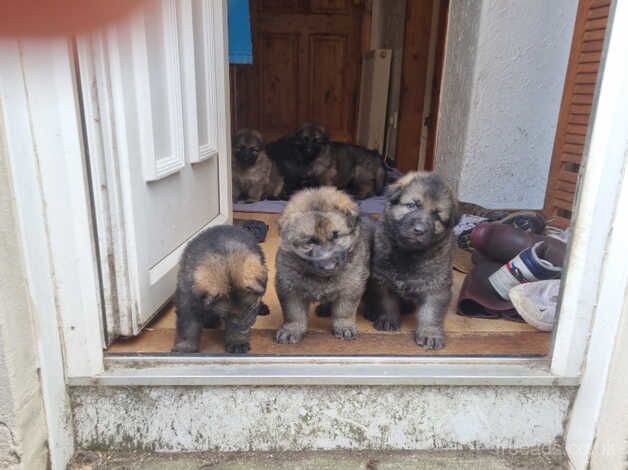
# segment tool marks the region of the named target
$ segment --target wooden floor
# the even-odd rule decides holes
[[[266,241],[262,244],[270,273],[268,287],[264,300],[270,308],[271,315],[258,317],[253,329],[251,341],[251,354],[294,355],[448,355],[530,356],[547,355],[549,348],[550,334],[539,331],[528,325],[502,320],[471,319],[455,314],[455,303],[463,278],[462,274],[454,270],[454,295],[445,322],[447,346],[439,351],[426,351],[416,346],[414,340],[415,319],[413,315],[404,316],[400,332],[381,332],[374,329],[369,321],[358,315],[359,338],[349,341],[336,339],[331,333],[331,319],[317,317],[311,311],[308,333],[300,344],[294,345],[277,344],[273,340],[273,335],[282,322],[282,316],[274,288],[275,265],[274,261],[278,243],[276,223],[277,214],[236,213],[235,218],[252,218],[265,221],[270,227]],[[162,353],[169,352],[173,344],[175,332],[175,309],[171,306],[163,311],[145,330],[140,336],[130,339],[120,340],[108,348],[107,353]],[[224,354],[222,330],[204,330],[201,344],[201,353]]]

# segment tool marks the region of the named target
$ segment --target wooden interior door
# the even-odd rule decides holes
[[[580,0],[576,19],[572,44],[562,99],[545,199],[544,212],[553,225],[565,228],[570,224],[578,179],[595,91],[606,31],[611,0]]]
[[[319,122],[327,126],[333,139],[353,142],[354,135],[361,60],[361,17],[364,6],[363,0],[251,0],[251,12],[254,58],[254,64],[231,66],[232,123],[234,129],[249,127],[259,129],[267,140],[274,139],[292,131],[307,121]]]
[[[148,3],[133,16],[105,31],[79,41],[79,58],[90,161],[94,191],[95,212],[106,302],[108,336],[137,334],[174,293],[179,259],[188,241],[208,226],[227,222],[231,215],[228,111],[225,24],[227,2],[214,0],[161,0]]]

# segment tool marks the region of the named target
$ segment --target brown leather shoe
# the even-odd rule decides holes
[[[504,263],[509,261],[522,251],[532,246],[539,241],[544,241],[544,258],[551,262],[557,266],[563,266],[566,249],[566,244],[555,238],[524,231],[505,224],[497,223],[482,223],[474,228],[471,234],[471,246],[481,254],[495,261]]]

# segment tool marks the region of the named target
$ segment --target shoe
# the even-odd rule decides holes
[[[553,279],[560,278],[562,271],[562,265],[555,265],[548,257],[548,252],[550,259],[552,254],[551,248],[546,241],[538,241],[533,246],[522,251],[489,277],[489,282],[498,294],[505,300],[509,300],[509,293],[511,289],[517,285],[542,280]]]
[[[552,331],[555,322],[560,285],[560,280],[546,280],[517,285],[510,290],[509,294],[510,300],[521,317],[529,324],[542,331]]]
[[[524,231],[505,224],[495,223],[482,223],[474,228],[471,234],[471,246],[481,254],[497,262],[505,263],[509,261],[522,251],[532,246],[536,243],[542,241],[546,242],[546,250],[552,264],[561,266],[563,265],[566,248],[566,244],[555,238]]]
[[[511,302],[502,299],[493,289],[488,280],[489,276],[501,268],[500,264],[492,261],[488,261],[477,264],[465,278],[460,291],[457,306],[456,313],[462,316],[474,318],[493,319],[505,319],[520,322],[524,320],[518,315]]]

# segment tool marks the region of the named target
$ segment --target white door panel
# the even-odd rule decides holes
[[[225,9],[223,2],[212,0],[161,0],[105,32],[79,41],[79,58],[85,106],[88,142],[91,160],[100,158],[100,164],[92,164],[93,180],[109,189],[106,194],[94,195],[96,211],[107,211],[109,217],[97,216],[101,258],[108,260],[102,268],[106,295],[108,287],[112,294],[127,293],[122,298],[108,304],[108,331],[113,335],[135,335],[174,293],[178,261],[186,243],[207,226],[228,221],[230,217],[228,125],[228,101],[226,93]],[[122,237],[111,231],[123,231]]]

